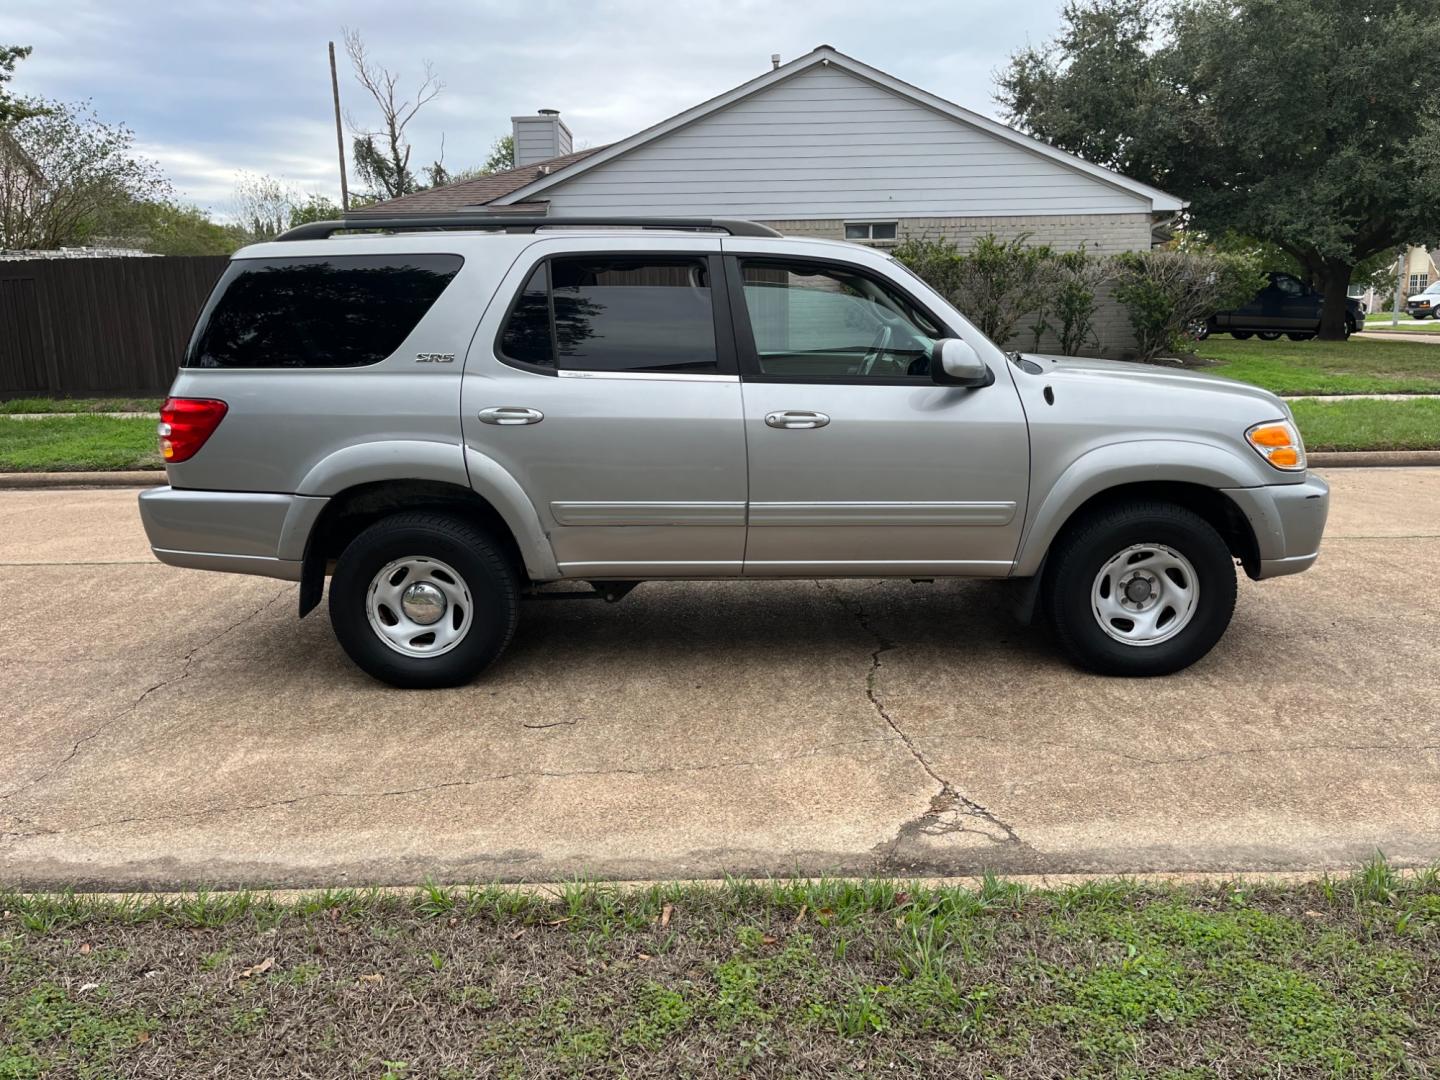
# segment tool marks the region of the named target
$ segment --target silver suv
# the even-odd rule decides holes
[[[548,582],[577,581],[614,600],[644,580],[954,576],[1024,579],[1024,610],[1042,615],[1067,653],[1092,671],[1140,676],[1173,672],[1204,656],[1226,630],[1236,598],[1235,561],[1255,580],[1303,571],[1316,559],[1327,512],[1328,486],[1306,472],[1305,452],[1287,407],[1271,393],[1232,381],[1135,364],[1006,354],[922,281],[884,253],[847,243],[785,237],[760,224],[720,220],[464,217],[309,224],[237,254],[203,310],[159,427],[170,485],[140,495],[141,514],[155,555],[168,564],[297,580],[301,617],[317,606],[329,574],[331,624],[348,655],[371,676],[402,687],[463,684],[497,658],[513,633],[522,596]]]

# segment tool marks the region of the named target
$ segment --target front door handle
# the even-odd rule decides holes
[[[824,427],[830,422],[830,416],[820,412],[799,410],[769,412],[764,418],[767,426],[779,429],[812,429]]]
[[[544,414],[539,410],[527,407],[506,406],[486,408],[480,411],[478,417],[481,422],[492,425],[505,426],[527,425],[538,423],[544,419]]]

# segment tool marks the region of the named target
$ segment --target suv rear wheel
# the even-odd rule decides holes
[[[330,585],[330,616],[337,638],[351,659],[372,677],[401,688],[433,688],[465,684],[497,658],[508,643],[517,620],[517,587],[514,573],[498,546],[482,531],[464,520],[437,513],[407,511],[382,520],[362,531],[342,552]]]
[[[1069,530],[1051,553],[1042,596],[1047,617],[1062,647],[1082,666],[1101,674],[1139,676],[1167,674],[1189,666],[1210,651],[1229,625],[1236,597],[1235,567],[1226,543],[1212,525],[1190,510],[1168,503],[1139,503],[1097,511]]]

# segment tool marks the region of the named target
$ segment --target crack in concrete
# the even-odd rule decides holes
[[[1189,755],[1159,758],[1147,757],[1100,745],[1081,743],[1070,743],[1047,740],[1015,740],[980,734],[955,734],[956,739],[987,742],[991,744],[1029,749],[1045,747],[1114,756],[1148,767],[1192,764],[1219,758],[1317,752],[1359,753],[1364,752],[1399,753],[1420,753],[1440,751],[1440,744],[1402,744],[1388,743],[1366,744],[1331,744],[1321,743],[1290,746],[1220,749]]]
[[[461,780],[444,781],[410,788],[373,791],[320,791],[257,803],[221,806],[174,814],[141,815],[98,821],[71,828],[0,832],[0,840],[12,840],[43,836],[71,835],[126,824],[187,820],[209,816],[265,810],[319,799],[374,799],[414,795],[516,780],[612,776],[646,776],[683,772],[702,772],[726,769],[756,768],[823,755],[831,751],[862,745],[892,742],[888,735],[824,744],[795,753],[776,755],[766,758],[725,762],[695,763],[639,768],[614,767],[574,770],[523,770]]]
[[[562,720],[539,723],[534,723],[522,722],[522,727],[527,729],[536,730],[544,730],[558,727],[569,726],[576,726],[579,720]]]
[[[903,841],[918,835],[931,836],[967,833],[980,835],[993,844],[1033,853],[1014,828],[985,807],[964,795],[952,782],[940,774],[918,745],[896,720],[878,693],[877,685],[884,654],[900,647],[899,643],[887,637],[869,620],[862,605],[849,600],[841,593],[827,587],[825,582],[815,581],[816,587],[833,598],[877,644],[870,656],[870,666],[866,679],[866,696],[873,709],[939,789],[931,801],[930,807],[918,817],[901,825],[895,837],[885,847],[880,863],[882,868],[892,866]]]
[[[75,742],[65,756],[44,772],[27,780],[8,792],[0,793],[0,801],[5,801],[24,791],[45,781],[62,769],[79,754],[82,747],[97,738],[116,723],[136,710],[152,694],[183,681],[190,676],[192,663],[198,654],[244,624],[256,618],[290,592],[287,587],[252,611],[189,650],[182,659],[179,673],[161,680],[147,687],[132,701],[117,711]]]

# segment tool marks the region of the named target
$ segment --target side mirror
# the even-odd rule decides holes
[[[972,346],[962,340],[954,338],[945,338],[936,342],[933,347],[931,359],[931,373],[933,381],[942,385],[970,387],[984,387],[994,382],[994,375]]]

